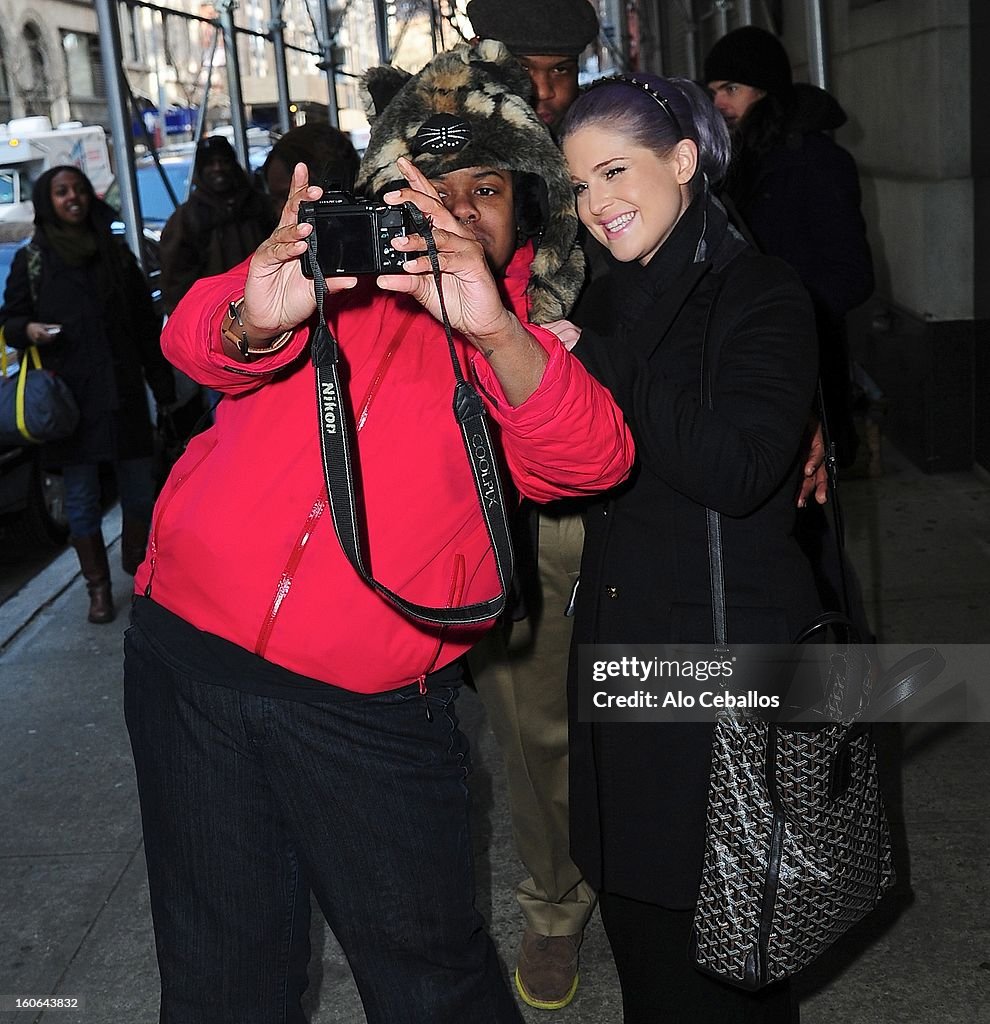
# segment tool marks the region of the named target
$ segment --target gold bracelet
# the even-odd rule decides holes
[[[236,346],[242,358],[270,355],[278,352],[287,344],[293,332],[289,330],[283,332],[271,340],[267,347],[260,348],[251,346],[243,323],[242,312],[245,299],[242,296],[239,300],[231,301],[228,306],[228,311],[221,325],[221,332],[224,337]]]

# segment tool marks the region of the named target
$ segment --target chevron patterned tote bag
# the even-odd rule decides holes
[[[807,732],[780,728],[773,723],[727,713],[718,718],[714,732],[704,864],[690,952],[697,968],[750,991],[793,975],[816,959],[855,923],[871,911],[894,880],[889,832],[879,787],[874,746],[867,730],[846,724],[829,725]]]
[[[880,789],[876,751],[868,722],[847,720],[797,728],[727,710],[715,720],[709,781],[705,854],[689,953],[696,968],[750,991],[794,975],[813,962],[874,907],[894,882],[890,834]],[[945,668],[945,660],[935,648],[921,648],[900,659],[877,678],[863,708],[878,721],[925,690]],[[824,709],[846,706],[840,691],[850,681],[837,672],[826,689]]]

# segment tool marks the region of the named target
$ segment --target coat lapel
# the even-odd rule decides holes
[[[649,360],[660,346],[688,299],[712,268],[710,259],[697,263],[692,263],[647,311],[641,322],[650,324],[650,330],[638,336],[630,334],[627,343],[645,359]]]

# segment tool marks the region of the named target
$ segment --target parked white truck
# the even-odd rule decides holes
[[[91,181],[98,196],[102,196],[113,180],[106,135],[101,126],[84,126],[78,122],[69,122],[53,128],[48,117],[25,117],[0,125],[0,221],[32,221],[31,191],[34,181],[48,168],[64,164],[79,167]]]

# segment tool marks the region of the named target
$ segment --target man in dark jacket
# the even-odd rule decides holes
[[[872,260],[862,213],[858,173],[853,157],[827,134],[847,122],[846,113],[830,93],[806,83],[793,83],[789,55],[776,36],[754,25],[729,32],[712,47],[704,64],[704,80],[733,135],[733,160],[721,191],[761,251],[790,263],[812,298],[819,345],[819,363],[824,409],[840,466],[854,462],[858,441],[853,419],[846,313],[869,298],[874,286]],[[837,559],[824,555],[834,545],[822,507],[812,503],[798,521],[798,536],[814,568],[826,607],[846,610],[864,637],[872,636],[853,567],[847,563],[840,574]]]
[[[232,147],[223,136],[211,136],[201,140],[197,147],[192,178],[193,189],[187,201],[179,206],[168,220],[162,232],[160,252],[162,293],[166,312],[170,313],[196,280],[230,270],[252,253],[274,228],[275,221],[270,205],[264,196],[253,188],[245,172],[238,164]]]
[[[819,339],[822,383],[829,423],[842,465],[854,461],[857,439],[851,416],[849,360],[845,315],[871,295],[874,283],[872,261],[862,214],[859,179],[854,159],[827,134],[846,122],[846,113],[830,94],[806,83],[793,83],[789,58],[778,38],[757,26],[747,26],[728,33],[714,45],[705,61],[704,80],[733,134],[733,161],[723,189],[760,249],[792,265],[813,299]]]
[[[508,633],[494,631],[470,654],[471,671],[505,760],[513,829],[517,851],[529,876],[516,887],[525,922],[515,977],[518,992],[527,1004],[541,1009],[558,1010],[571,1002],[578,984],[578,954],[585,924],[595,905],[595,894],[569,855],[566,672],[571,639],[573,600],[584,541],[583,513],[570,502],[557,502],[526,517],[516,543],[520,562],[533,552],[531,538],[535,536],[538,565],[520,567],[527,600],[526,619],[510,623]],[[537,4],[527,0],[472,0],[466,11],[478,36],[502,41],[526,69],[532,84],[531,105],[553,133],[578,94],[578,56],[599,33],[595,10],[587,0],[551,0]]]

